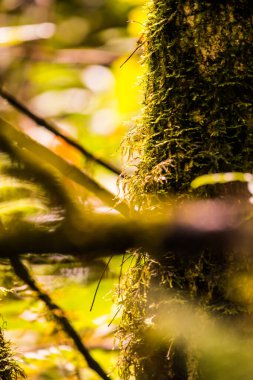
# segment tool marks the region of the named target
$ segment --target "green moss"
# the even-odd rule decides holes
[[[193,192],[190,187],[191,180],[202,174],[232,171],[251,172],[253,165],[252,101],[253,97],[253,31],[252,27],[253,5],[251,1],[152,0],[148,5],[148,17],[145,27],[145,48],[143,60],[146,71],[143,81],[145,88],[143,114],[127,140],[125,147],[133,158],[139,157],[139,163],[133,177],[127,180],[125,187],[130,204],[142,212],[158,206],[160,202],[172,195],[178,200],[195,196],[202,197],[221,197],[231,192],[231,187],[221,186],[209,186]],[[162,262],[155,262],[146,256],[145,262],[134,268],[126,286],[124,310],[121,328],[123,339],[129,343],[124,347],[121,365],[123,379],[129,379],[131,371],[140,380],[159,379],[196,379],[201,377],[198,367],[197,353],[182,343],[174,344],[169,360],[167,355],[172,343],[168,340],[153,346],[148,338],[150,327],[146,326],[145,320],[155,319],[161,306],[168,301],[166,297],[158,302],[156,298],[161,289],[173,289],[179,300],[186,297],[212,313],[220,315],[235,315],[248,312],[226,295],[227,281],[231,274],[243,269],[247,264],[238,262],[231,253],[227,254],[207,251],[196,253],[189,263],[179,259],[181,252],[169,252]]]
[[[2,330],[0,328],[0,376],[1,380],[16,380],[25,378],[25,375],[23,371],[15,360],[14,360],[12,351],[10,347],[10,343],[9,342],[5,340]]]
[[[252,153],[253,136],[252,131],[252,86],[253,76],[252,59],[252,28],[251,24],[252,6],[249,1],[214,1],[210,2],[194,1],[171,1],[154,1],[149,4],[149,17],[146,23],[144,65],[146,65],[144,114],[133,133],[141,152],[141,160],[135,176],[128,182],[130,199],[135,203],[145,203],[152,193],[156,198],[158,194],[189,194],[191,181],[197,176],[212,172],[221,172],[234,170],[251,171],[253,162]]]

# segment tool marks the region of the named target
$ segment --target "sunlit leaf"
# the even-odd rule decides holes
[[[195,189],[201,186],[209,185],[213,185],[219,183],[227,183],[237,181],[242,182],[246,182],[248,183],[253,182],[253,176],[251,173],[233,172],[228,172],[226,173],[221,173],[209,174],[201,176],[198,177],[191,182],[191,187]]]

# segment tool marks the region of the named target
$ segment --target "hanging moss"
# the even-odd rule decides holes
[[[132,206],[144,212],[159,206],[160,202],[172,195],[177,200],[193,197],[222,197],[235,189],[218,186],[208,186],[194,193],[190,187],[191,181],[198,176],[209,173],[233,171],[250,172],[253,166],[253,131],[252,127],[253,93],[253,3],[249,0],[214,1],[188,0],[153,0],[148,5],[148,17],[145,27],[145,48],[143,61],[146,71],[143,82],[145,87],[143,114],[128,139],[125,147],[135,159],[139,155],[139,163],[133,177],[127,181],[127,195]],[[150,332],[158,328],[159,310],[170,301],[167,296],[160,300],[161,289],[173,290],[173,302],[193,301],[213,314],[223,316],[235,316],[249,313],[245,307],[228,295],[227,288],[228,278],[245,269],[248,263],[238,261],[234,253],[212,252],[207,248],[205,252],[195,252],[188,262],[180,258],[180,252],[168,252],[161,262],[155,262],[147,255],[144,261],[133,268],[132,275],[128,276],[125,292],[124,310],[120,331],[123,344],[121,363],[122,379],[130,379],[131,372],[137,380],[164,379],[194,380],[202,378],[197,352],[178,337],[175,342],[173,334],[158,343]]]
[[[3,332],[0,328],[0,379],[3,380],[13,380],[24,379],[25,375],[23,371],[15,360],[14,360],[12,351],[9,342],[5,340],[3,333]]]

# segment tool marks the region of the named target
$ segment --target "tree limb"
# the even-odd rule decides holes
[[[30,110],[14,96],[4,89],[0,87],[0,96],[6,100],[14,107],[19,111],[24,114],[32,120],[37,124],[45,128],[63,140],[76,149],[87,159],[101,165],[110,171],[117,175],[121,175],[121,171],[112,164],[104,160],[99,158],[94,155],[72,138],[61,133],[55,125],[51,122],[46,121],[44,118],[40,117]]]
[[[39,254],[44,253],[57,253],[90,259],[107,256],[122,254],[128,249],[141,247],[153,257],[161,258],[169,252],[173,251],[181,257],[191,258],[199,248],[213,250],[214,254],[219,255],[230,244],[234,244],[241,239],[245,239],[250,233],[245,234],[244,228],[238,226],[242,219],[239,211],[229,205],[218,202],[197,202],[189,205],[185,205],[183,210],[176,210],[174,216],[155,220],[151,217],[132,220],[123,218],[119,215],[101,215],[87,214],[87,220],[67,220],[58,228],[49,231],[35,225],[29,227],[24,223],[19,226],[15,225],[8,229],[0,229],[0,257],[9,257],[27,253]],[[190,212],[194,212],[194,216]]]
[[[8,148],[9,152],[21,162],[29,163],[31,162],[38,167],[43,167],[50,171],[58,174],[58,176],[64,176],[84,187],[100,199],[107,205],[117,210],[124,215],[127,216],[129,212],[127,205],[123,202],[117,203],[114,195],[104,188],[87,174],[75,166],[71,164],[53,152],[35,141],[13,126],[1,119],[0,139]]]
[[[17,276],[28,285],[32,290],[36,292],[38,297],[46,306],[53,316],[56,322],[61,326],[64,331],[72,340],[78,350],[82,355],[86,361],[89,367],[95,371],[102,379],[106,380],[110,380],[110,378],[103,369],[100,365],[92,356],[89,351],[82,342],[81,338],[72,325],[69,321],[64,312],[57,304],[55,304],[49,295],[39,287],[35,280],[27,268],[20,259],[18,255],[15,257],[11,257],[10,260],[12,266]]]

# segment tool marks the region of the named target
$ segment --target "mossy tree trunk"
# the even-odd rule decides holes
[[[235,191],[235,186],[216,186],[204,187],[194,195],[189,185],[193,179],[202,174],[234,171],[251,172],[253,161],[253,112],[253,2],[249,0],[209,0],[153,0],[148,5],[148,19],[145,27],[144,62],[146,66],[144,113],[131,136],[134,146],[130,146],[130,151],[137,147],[140,157],[136,173],[128,183],[130,203],[146,213],[170,195],[179,200],[195,196],[207,198],[228,195]],[[204,251],[197,252],[187,261],[180,258],[180,252],[169,252],[162,260],[154,261],[147,255],[140,259],[127,280],[123,318],[120,332],[127,343],[124,347],[121,365],[122,378],[129,379],[132,371],[138,380],[205,379],[201,368],[198,353],[178,336],[176,331],[158,342],[153,338],[152,330],[159,330],[158,320],[160,311],[166,305],[186,299],[220,317],[241,315],[249,312],[241,304],[230,297],[227,290],[228,279],[236,272],[241,271],[247,263],[237,261],[233,252],[211,252],[208,248]],[[171,299],[161,297],[161,289],[173,290]]]

